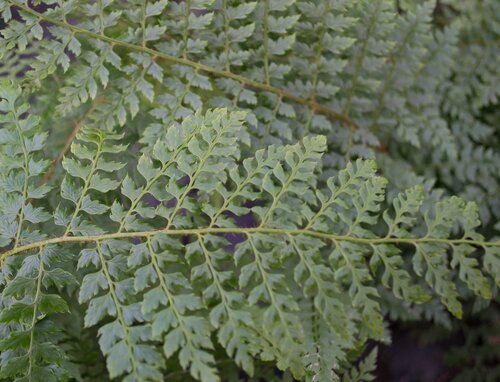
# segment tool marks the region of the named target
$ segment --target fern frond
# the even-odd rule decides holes
[[[207,0],[53,1],[0,0],[0,58],[0,182],[0,379],[19,381],[94,380],[156,381],[171,380],[302,380],[319,382],[372,379],[376,353],[359,362],[370,341],[388,342],[390,330],[385,319],[413,322],[419,319],[452,329],[460,318],[484,308],[497,296],[500,279],[500,245],[498,239],[500,168],[498,122],[498,47],[500,24],[498,3],[493,0],[448,1],[332,0]]]
[[[40,232],[27,229],[28,227],[48,220],[51,216],[41,207],[35,207],[34,201],[44,198],[51,188],[46,185],[39,185],[39,178],[48,167],[49,161],[41,157],[40,153],[48,134],[38,131],[38,118],[30,115],[26,118],[22,117],[29,109],[28,105],[22,102],[20,91],[10,85],[9,81],[4,80],[0,85],[0,109],[2,113],[0,121],[5,126],[0,132],[0,144],[2,148],[0,154],[2,175],[0,176],[1,204],[0,211],[2,218],[0,234],[0,244],[5,247],[12,242],[15,247],[30,242],[39,240],[44,237]]]
[[[375,366],[378,352],[377,348],[374,348],[359,364],[358,368],[353,368],[347,372],[344,376],[343,381],[349,382],[353,382],[372,381],[374,378],[374,374],[370,374],[375,370]]]
[[[337,111],[314,100],[309,100],[296,95],[292,90],[280,85],[269,83],[260,76],[248,75],[244,70],[240,73],[214,67],[196,59],[197,53],[203,52],[204,43],[200,38],[189,38],[190,33],[200,34],[212,19],[210,11],[197,17],[188,4],[167,3],[169,17],[164,26],[154,28],[152,41],[157,40],[161,31],[166,27],[173,26],[172,32],[179,31],[184,45],[157,42],[153,48],[136,42],[134,38],[123,39],[109,36],[97,27],[94,22],[88,22],[87,18],[94,20],[96,15],[108,23],[107,28],[115,25],[121,10],[111,12],[107,17],[105,8],[100,10],[90,7],[82,11],[69,3],[66,7],[50,9],[42,14],[21,2],[7,0],[0,2],[0,11],[8,13],[11,6],[16,6],[29,22],[36,26],[42,22],[49,22],[53,27],[55,36],[63,40],[55,42],[66,46],[77,56],[81,50],[77,39],[70,47],[68,40],[80,36],[90,39],[91,52],[84,65],[73,63],[75,75],[69,77],[71,86],[63,89],[64,95],[60,111],[75,107],[89,98],[95,98],[97,90],[96,76],[104,84],[112,65],[123,78],[119,87],[125,94],[109,97],[114,102],[106,108],[121,126],[127,120],[127,111],[133,118],[137,112],[138,95],[141,94],[151,101],[154,96],[153,87],[150,78],[161,81],[163,71],[175,70],[180,64],[185,72],[187,66],[198,72],[223,79],[233,80],[230,84],[238,83],[250,88],[274,94],[281,98],[286,98],[294,104],[305,106],[354,128],[356,124]],[[294,40],[289,36],[275,39],[263,39],[272,43],[264,50],[263,57],[281,56],[290,49]],[[283,21],[288,24],[283,31],[289,30],[296,17],[280,19],[268,14],[275,30],[283,30]],[[126,66],[121,65],[119,56],[113,52],[117,47],[126,49],[133,63]],[[221,86],[217,86],[215,81],[204,79],[211,84],[209,88],[220,89],[224,93],[229,84],[222,81]],[[76,18],[83,18],[81,25],[68,24],[67,19],[73,11]],[[12,46],[17,43],[16,35],[7,34],[6,37]],[[42,78],[56,69],[53,65],[47,74],[33,74],[34,78]],[[281,12],[288,8],[278,4],[271,11]],[[154,62],[160,58],[168,67],[164,69]],[[208,3],[198,4],[192,9],[203,9]],[[242,88],[241,92],[250,96],[249,91]],[[267,66],[273,68],[268,58]],[[228,28],[227,34],[235,33]],[[131,22],[138,22],[137,16]],[[63,64],[63,69],[68,70],[67,66]],[[46,48],[52,52],[54,47]],[[63,55],[65,63],[68,57]],[[57,34],[61,29],[65,32]],[[229,99],[234,97],[229,93]]]
[[[44,376],[61,380],[68,380],[72,376],[68,371],[69,358],[61,344],[53,323],[49,321],[51,315],[68,313],[69,308],[65,300],[57,294],[48,293],[47,288],[55,285],[59,290],[69,285],[74,286],[76,281],[71,274],[55,266],[57,262],[57,248],[53,246],[41,246],[38,251],[24,258],[22,262],[17,264],[17,270],[15,274],[8,271],[2,279],[3,289],[0,299],[2,310],[0,314],[0,331],[3,335],[0,341],[0,350],[2,354],[2,360],[0,364],[0,377],[15,380],[36,380]]]
[[[247,141],[243,126],[244,113],[217,109],[185,119],[181,125],[172,125],[151,151],[143,154],[127,175],[118,171],[124,166],[111,158],[125,149],[120,135],[83,128],[63,163],[66,174],[60,194],[71,203],[65,214],[59,206],[49,224],[46,218],[30,223],[37,227],[64,222],[67,228],[60,236],[18,240],[5,234],[1,260],[4,285],[23,274],[17,259],[27,260],[46,247],[59,251],[71,244],[80,246],[78,269],[94,268],[82,280],[78,301],[88,305],[84,326],[99,325],[101,351],[106,355],[111,377],[124,376],[126,380],[159,380],[166,361],[177,355],[180,365],[195,378],[205,381],[220,380],[214,363],[212,333],[240,367],[252,374],[254,357],[275,361],[282,370],[290,369],[298,379],[307,375],[313,354],[338,363],[354,336],[361,340],[382,337],[382,314],[375,279],[381,269],[383,282],[397,297],[411,303],[422,303],[435,293],[451,313],[459,317],[462,309],[450,267],[455,267],[469,288],[484,299],[492,298],[487,271],[498,281],[496,265],[498,242],[487,242],[478,231],[477,207],[456,197],[444,198],[436,204],[425,203],[422,190],[417,187],[395,197],[392,208],[384,205],[386,180],[377,175],[374,161],[356,161],[327,182],[328,188],[322,191],[317,180],[319,164],[327,143],[323,137],[305,138],[300,144],[264,149],[242,161],[238,141]],[[325,345],[317,344],[319,352],[307,345],[294,290],[300,290],[305,298],[313,298],[311,308],[325,331]],[[15,131],[14,104],[21,90],[4,83],[6,133]],[[19,142],[3,149],[3,153],[13,151],[17,165],[7,168],[8,177],[27,167]],[[324,353],[329,339],[346,342],[335,354]],[[121,185],[122,202],[107,200],[105,194]],[[238,225],[235,219],[251,212],[254,222],[249,228]],[[413,272],[426,278],[427,290],[411,283]],[[228,246],[228,234],[241,235],[234,254]],[[413,251],[411,271],[400,253]],[[6,314],[5,323],[16,323],[20,316]],[[320,375],[328,375],[332,367],[321,363]],[[481,262],[470,256],[478,251],[487,253]],[[13,214],[10,221],[14,224],[26,215]],[[285,264],[292,264],[293,276],[288,278]],[[107,174],[113,171],[123,179],[111,179]],[[9,286],[2,291],[3,300],[8,297]],[[256,200],[260,202],[250,208],[246,203]],[[22,127],[34,118],[21,119]],[[368,227],[380,226],[377,234]],[[53,313],[62,310],[51,305]]]

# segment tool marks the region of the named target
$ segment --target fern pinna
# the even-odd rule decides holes
[[[404,1],[396,8],[392,1],[196,0],[172,1],[0,1],[0,11],[6,26],[1,32],[0,52],[5,58],[0,93],[0,381],[83,381],[246,380],[369,381],[376,364],[377,348],[362,356],[370,341],[387,341],[388,319],[409,315],[450,326],[451,316],[461,319],[471,299],[478,306],[496,298],[500,279],[500,243],[493,233],[498,216],[498,141],[495,129],[497,88],[484,82],[498,80],[496,57],[487,44],[498,35],[494,0],[481,4],[492,11],[478,15],[466,6]],[[455,60],[459,54],[478,64],[467,74]],[[435,11],[443,12],[444,26],[436,26]],[[467,87],[466,98],[450,96]],[[477,131],[465,131],[467,123],[479,126]],[[476,18],[491,22],[480,27]],[[477,163],[466,164],[472,154]]]

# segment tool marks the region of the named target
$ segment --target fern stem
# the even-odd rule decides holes
[[[265,147],[265,143],[264,141],[266,137],[270,136],[271,132],[272,124],[277,118],[278,113],[279,109],[280,108],[282,103],[282,99],[279,95],[274,108],[273,107],[272,115],[270,119],[266,125],[265,131],[261,139],[262,146]]]
[[[382,1],[378,0],[376,7],[374,12],[370,18],[370,22],[366,32],[366,36],[363,40],[363,42],[360,53],[356,60],[355,68],[352,79],[350,88],[346,97],[346,101],[343,113],[347,116],[349,115],[352,99],[358,84],[359,75],[361,74],[361,70],[367,51],[368,45],[373,29],[376,24],[382,5]]]
[[[170,122],[164,124],[167,126],[171,126],[170,125],[175,123],[178,110],[183,106],[183,103],[186,97],[190,92],[193,79],[193,76],[189,76],[185,84],[183,93],[178,96],[176,100],[176,104],[174,108],[171,110],[170,115]]]
[[[407,244],[416,246],[420,244],[437,244],[456,245],[467,244],[479,247],[500,247],[500,241],[494,241],[490,242],[477,240],[463,239],[444,239],[428,237],[416,238],[361,238],[353,236],[341,235],[313,231],[305,229],[285,229],[261,227],[241,228],[237,227],[233,228],[217,228],[203,227],[205,228],[181,229],[165,229],[145,231],[112,233],[99,235],[77,236],[63,236],[42,240],[17,247],[4,252],[0,256],[0,265],[7,257],[30,250],[39,248],[46,245],[53,244],[97,242],[113,239],[145,238],[160,234],[176,236],[215,234],[225,234],[229,233],[240,234],[252,234],[259,233],[264,234],[287,235],[306,235],[335,242],[350,242],[367,245],[386,244]]]
[[[170,291],[165,281],[164,277],[168,274],[162,271],[159,264],[156,253],[153,248],[150,236],[147,239],[147,245],[151,258],[151,263],[153,268],[157,275],[160,287],[167,298],[171,308],[177,320],[177,323],[183,334],[190,348],[195,349],[197,348],[189,331],[185,324],[185,318],[179,311],[175,303],[174,295]]]
[[[302,137],[308,136],[314,115],[314,113],[313,109],[310,109],[308,115],[306,122],[304,126]]]
[[[341,245],[340,246],[338,241],[335,241],[335,249],[336,247],[344,259],[345,262],[351,274],[352,281],[355,285],[358,291],[356,292],[358,293],[365,287],[362,282],[358,273],[356,269],[356,267],[353,263],[349,254],[345,252]]]
[[[24,161],[23,165],[24,175],[24,180],[22,192],[22,202],[18,216],[18,225],[16,234],[15,238],[14,247],[17,247],[19,243],[24,219],[24,208],[26,204],[27,200],[28,189],[29,179],[29,157],[28,152],[22,131],[19,121],[19,116],[16,110],[15,113],[15,120],[14,124],[20,141],[23,153]]]
[[[100,35],[104,35],[104,9],[103,2],[102,0],[98,0],[99,14],[99,31]]]
[[[269,24],[268,20],[269,16],[269,0],[264,0],[264,4],[263,27],[263,52],[264,72],[264,76],[266,85],[270,85],[269,64],[269,53],[268,55],[269,47],[268,49],[269,41]]]
[[[289,177],[288,178],[277,195],[273,199],[273,201],[271,205],[264,215],[261,220],[260,227],[264,227],[267,223],[269,219],[276,208],[278,203],[285,192],[287,191],[291,184],[295,179],[300,167],[304,162],[306,158],[302,152],[297,164],[293,167]]]
[[[216,286],[220,296],[221,302],[225,309],[227,316],[228,320],[233,324],[233,327],[237,327],[237,321],[234,316],[233,312],[231,308],[231,304],[226,295],[226,291],[223,286],[220,277],[219,273],[215,267],[210,256],[210,254],[204,243],[202,235],[198,233],[197,239],[208,267],[212,276],[213,281]]]
[[[319,35],[318,43],[316,52],[313,60],[314,70],[312,78],[312,89],[309,98],[310,102],[315,102],[317,93],[317,87],[321,70],[321,59],[323,51],[324,39],[326,33],[327,27],[326,23],[330,9],[329,5],[329,1],[325,1],[322,19],[321,22],[322,26]],[[314,109],[309,109],[309,114],[307,120],[305,124],[303,136],[306,136],[309,132],[312,122],[314,115]],[[347,115],[346,113],[343,114]]]
[[[254,255],[256,265],[259,272],[268,295],[270,304],[276,311],[282,324],[285,329],[286,334],[292,343],[297,342],[292,333],[289,329],[289,325],[285,317],[285,313],[283,308],[287,308],[279,303],[276,299],[276,294],[275,289],[272,284],[269,280],[269,272],[263,265],[260,253],[255,244],[251,234],[247,234],[247,238],[249,242],[251,248]],[[286,351],[286,349],[279,349],[282,351]],[[272,338],[272,335],[269,331],[269,334]]]
[[[306,256],[302,251],[299,246],[294,236],[289,234],[287,235],[294,250],[297,254],[300,260],[304,265],[316,284],[318,296],[322,295],[326,297],[329,294],[325,288],[324,282],[321,277],[321,274],[315,271],[313,261]],[[324,309],[317,309],[316,305],[314,302],[314,298],[312,298],[312,304],[315,308],[314,311],[318,310],[321,315],[329,322],[335,321],[330,317],[324,314]],[[312,297],[304,291],[304,295],[307,299]]]
[[[312,88],[309,100],[314,101],[316,97],[318,81],[319,81],[319,76],[321,72],[321,61],[324,45],[324,39],[327,29],[327,22],[329,11],[330,13],[329,1],[325,1],[324,6],[323,14],[321,22],[321,30],[319,36],[317,48],[313,63],[314,67],[314,72],[312,78]]]
[[[131,344],[129,333],[129,328],[127,324],[123,315],[122,307],[118,298],[116,294],[114,282],[109,272],[104,255],[101,248],[101,243],[95,240],[96,248],[101,264],[101,268],[106,279],[109,287],[109,291],[114,304],[116,309],[116,315],[119,322],[122,328],[124,335],[123,339],[127,345],[128,357],[130,361],[132,369],[132,374],[139,379],[137,371],[137,367],[135,363],[135,358],[133,350],[133,344]]]
[[[181,208],[185,199],[191,191],[199,175],[203,171],[206,161],[209,159],[218,143],[220,138],[224,135],[225,131],[226,130],[222,129],[217,134],[217,135],[209,145],[199,163],[194,173],[188,177],[190,177],[189,183],[183,193],[177,201],[175,206],[172,212],[169,216],[167,220],[168,220],[166,227],[167,230],[171,227],[177,214]]]
[[[33,347],[35,339],[35,327],[37,320],[37,312],[40,295],[42,284],[44,268],[44,265],[42,257],[43,245],[39,250],[39,256],[40,266],[38,270],[36,289],[35,295],[33,301],[33,316],[30,328],[30,334],[29,347],[27,352],[28,362],[29,362],[28,369],[28,382],[32,382],[33,364]]]
[[[254,176],[255,176],[267,165],[267,161],[263,161],[259,163],[253,171],[248,173],[245,179],[239,183],[233,193],[226,199],[221,207],[220,207],[218,212],[212,217],[211,222],[209,226],[211,229],[217,223],[217,219],[226,211],[233,200],[240,195],[241,191],[249,184],[250,184]]]
[[[90,184],[93,176],[97,169],[97,165],[99,158],[101,154],[103,142],[104,140],[101,135],[101,138],[97,146],[96,154],[95,156],[95,160],[92,162],[91,167],[89,174],[85,180],[81,195],[75,206],[75,209],[70,221],[63,235],[63,237],[67,236],[72,230],[74,221],[77,217],[81,209],[82,204],[85,197],[90,188]]]
[[[48,170],[45,174],[42,180],[42,183],[46,183],[51,180],[55,173],[57,167],[64,157],[69,150],[72,144],[79,132],[83,124],[86,120],[95,110],[98,105],[102,102],[102,98],[99,97],[95,98],[90,107],[84,114],[81,118],[77,120],[70,134],[66,140],[63,148],[59,154],[53,162]]]
[[[194,136],[198,133],[199,129],[195,129],[185,141],[185,142],[178,147],[176,149],[169,160],[162,167],[158,174],[149,180],[144,187],[144,188],[135,200],[131,204],[130,208],[129,208],[123,218],[121,219],[119,228],[117,233],[121,233],[125,227],[128,217],[136,210],[137,206],[144,196],[150,192],[151,188],[159,178],[163,176],[165,173],[176,160],[179,154],[190,142]]]
[[[189,20],[191,5],[191,1],[189,0],[185,0],[184,3],[186,9],[184,17],[183,41],[183,59],[187,59],[188,40],[189,38]]]
[[[380,91],[376,98],[377,99],[375,111],[373,113],[371,131],[376,132],[381,128],[378,123],[382,113],[384,110],[384,98],[391,85],[395,76],[395,70],[397,65],[399,61],[401,51],[405,48],[411,37],[416,31],[418,24],[418,19],[411,26],[408,32],[404,37],[401,44],[397,48],[389,57],[387,60],[388,64],[388,68]]]
[[[141,9],[141,26],[142,36],[141,45],[142,47],[146,47],[146,18],[147,18],[146,14],[147,0],[145,0],[142,2]]]
[[[233,79],[251,88],[263,91],[267,91],[279,95],[296,103],[307,106],[314,111],[327,116],[342,123],[353,130],[358,129],[358,125],[355,121],[341,113],[331,109],[314,101],[298,96],[287,90],[254,80],[245,77],[229,71],[215,68],[183,57],[178,57],[172,56],[154,49],[119,40],[105,35],[101,35],[80,27],[76,25],[72,25],[62,21],[49,17],[34,10],[25,4],[17,3],[12,0],[5,0],[13,6],[17,7],[41,20],[73,31],[105,42],[131,50],[146,53],[150,55],[155,56],[173,64],[179,64],[189,66],[218,77],[224,77]]]
[[[229,54],[230,50],[230,42],[231,42],[229,38],[230,20],[228,17],[227,12],[227,0],[224,0],[222,8],[224,23],[224,61],[225,59],[224,65],[225,71],[229,72],[230,70]]]

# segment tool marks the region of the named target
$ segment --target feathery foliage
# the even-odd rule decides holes
[[[7,25],[1,30],[0,55],[5,58],[5,75],[0,84],[0,381],[120,380],[129,381],[198,380],[206,382],[268,376],[268,380],[371,381],[376,366],[377,348],[362,356],[369,340],[387,341],[387,320],[423,319],[446,325],[463,316],[466,299],[486,306],[500,287],[500,243],[491,232],[498,216],[498,78],[498,25],[495,1],[480,3],[489,11],[478,14],[467,5],[403,2],[397,9],[392,1],[228,0],[138,1],[36,1],[0,0],[0,14]],[[459,56],[474,64],[472,73],[456,63]],[[442,14],[442,25],[437,25],[436,13]]]

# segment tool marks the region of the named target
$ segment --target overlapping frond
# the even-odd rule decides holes
[[[449,24],[440,31],[433,26],[435,0],[396,8],[393,1],[258,1],[242,4],[228,0],[178,2],[168,1],[122,3],[105,1],[91,5],[77,1],[61,4],[47,1],[44,8],[32,8],[24,1],[3,0],[0,5],[7,26],[3,31],[3,54],[8,55],[17,47],[22,50],[35,40],[37,54],[26,56],[28,82],[38,86],[48,76],[59,76],[63,85],[52,96],[60,114],[80,113],[78,106],[101,97],[87,122],[96,128],[111,127],[135,120],[141,132],[141,141],[151,146],[169,125],[179,122],[200,108],[221,107],[244,110],[255,145],[290,143],[309,132],[327,135],[332,150],[325,164],[338,171],[351,156],[373,157],[373,150],[384,152],[389,146],[393,155],[401,145],[414,152],[411,157],[425,158],[432,154],[434,163],[446,163],[435,175],[466,198],[476,194],[481,201],[482,216],[487,218],[497,210],[498,200],[489,187],[484,189],[470,175],[480,176],[483,183],[498,185],[498,153],[492,148],[485,150],[494,134],[494,119],[477,118],[478,113],[497,101],[497,11],[494,0],[480,6],[445,4],[439,7]],[[422,172],[415,161],[409,160],[416,172]],[[479,161],[488,165],[484,170],[475,165]]]
[[[0,297],[0,349],[1,359],[0,378],[8,378],[12,380],[40,380],[44,378],[66,380],[70,377],[70,373],[66,367],[69,361],[62,347],[58,344],[59,339],[53,322],[46,318],[55,313],[67,313],[69,308],[64,299],[56,293],[49,293],[48,288],[60,289],[75,284],[75,276],[59,267],[59,254],[56,247],[42,245],[34,252],[2,268],[0,275],[0,283],[2,290]],[[15,249],[24,245],[42,240],[48,236],[39,229],[40,225],[53,217],[40,204],[50,190],[47,185],[40,185],[40,179],[50,163],[40,155],[48,134],[39,131],[38,118],[31,115],[25,116],[29,109],[28,105],[22,101],[20,89],[12,86],[10,81],[1,81],[0,86],[0,122],[2,126],[0,133],[0,219],[0,246]]]

